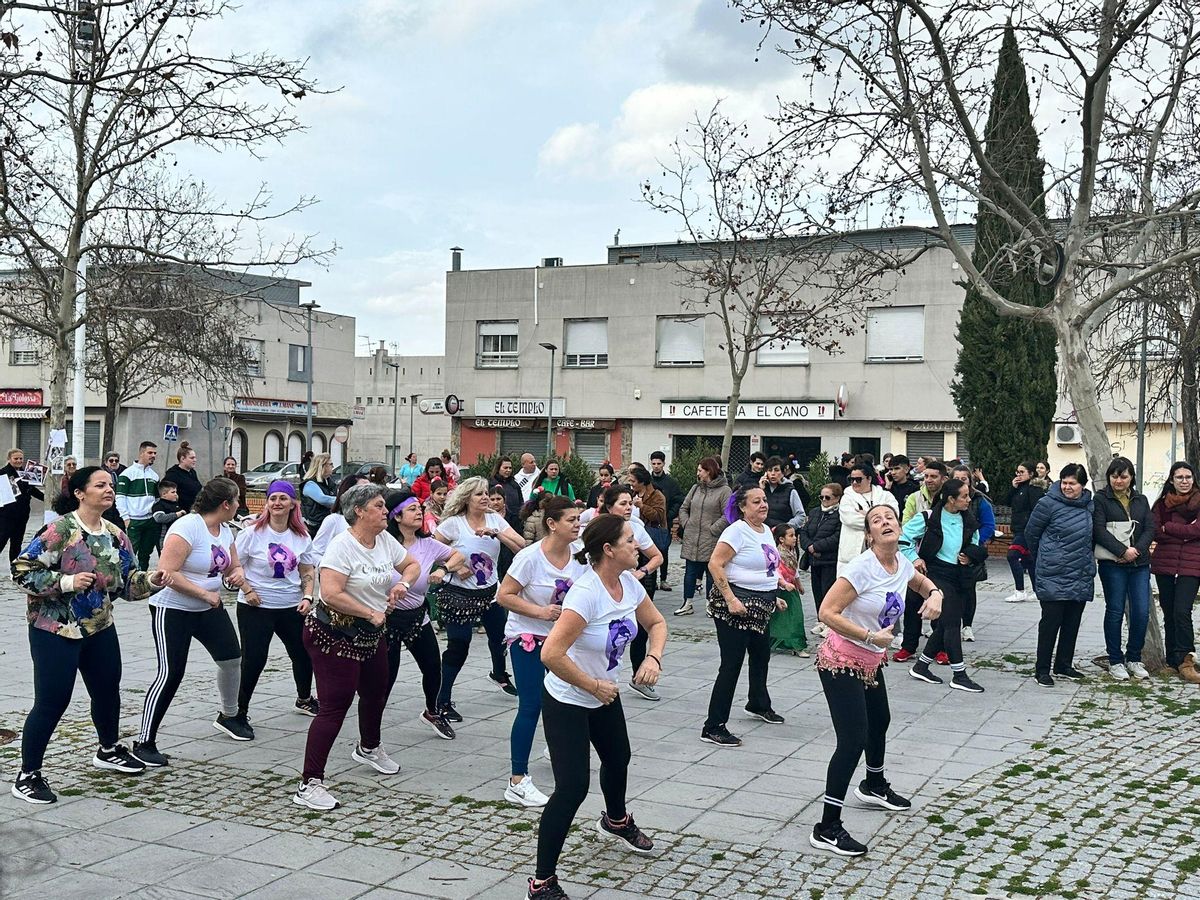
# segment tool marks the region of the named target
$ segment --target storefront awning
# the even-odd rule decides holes
[[[0,418],[15,419],[40,419],[45,417],[48,412],[48,408],[44,407],[0,407]]]

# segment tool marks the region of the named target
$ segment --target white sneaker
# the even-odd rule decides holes
[[[306,782],[302,782],[292,799],[295,804],[308,807],[317,810],[330,810],[338,808],[340,804],[328,791],[320,780],[312,779]]]
[[[1132,661],[1127,663],[1127,668],[1130,675],[1134,678],[1141,680],[1149,679],[1150,676],[1143,663],[1139,661],[1135,662]]]
[[[811,630],[812,633],[819,636],[825,636],[828,632],[828,626],[818,620]]]
[[[1023,600],[1030,602],[1037,601],[1037,597],[1036,592],[1032,590],[1028,590],[1023,592]]]
[[[657,693],[655,687],[650,685],[638,684],[631,681],[629,684],[631,688],[646,699],[657,703],[661,698]]]
[[[363,748],[357,742],[351,757],[356,761],[370,766],[383,774],[397,774],[400,770],[400,765],[390,758],[382,746],[369,750]]]
[[[694,609],[692,601],[685,600],[680,607],[673,612],[673,615],[677,616],[690,615],[694,614]]]
[[[504,795],[504,800],[527,807],[540,807],[545,805],[549,798],[537,789],[529,775],[525,775],[521,781],[514,785],[509,779]]]
[[[894,637],[890,645],[890,649],[897,650],[901,648],[903,643],[903,635],[902,633],[894,636]]]
[[[961,636],[963,641],[970,642],[975,642],[975,637],[972,628],[969,626],[963,626],[961,630]]]
[[[1018,590],[1004,598],[1004,602],[1013,603],[1022,602],[1026,599],[1026,595],[1024,591]]]
[[[1130,673],[1123,663],[1110,664],[1109,674],[1114,680],[1123,681],[1128,681],[1130,678]]]

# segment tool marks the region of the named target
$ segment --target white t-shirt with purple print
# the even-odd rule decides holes
[[[580,577],[588,572],[589,568],[570,557],[565,568],[559,569],[548,560],[539,541],[523,549],[516,554],[507,574],[522,586],[521,595],[524,600],[539,606],[562,605],[569,591]],[[542,637],[548,635],[554,623],[548,620],[531,618],[509,611],[505,631],[505,639],[512,642],[524,633]]]
[[[282,609],[297,607],[302,598],[299,564],[316,565],[320,557],[313,551],[310,536],[297,534],[289,529],[283,532],[274,532],[269,523],[260,528],[249,527],[238,534],[235,544],[248,584],[261,599],[261,608]],[[245,594],[239,590],[238,603],[246,603]]]
[[[227,524],[222,523],[216,536],[212,535],[200,514],[191,513],[180,518],[171,525],[166,536],[167,540],[174,535],[182,538],[190,547],[190,551],[179,570],[180,574],[205,591],[220,591],[223,574],[231,567],[232,533]],[[195,612],[202,612],[213,608],[205,601],[194,598],[168,587],[150,596],[149,605],[170,609]]]
[[[462,554],[472,573],[466,581],[453,574],[446,583],[468,590],[481,590],[497,584],[497,563],[502,545],[498,538],[477,536],[464,515],[441,520],[438,526],[438,534],[450,541],[450,546]],[[504,518],[489,511],[485,518],[485,529],[499,533],[510,527]]]
[[[781,561],[771,530],[763,524],[761,532],[755,530],[743,520],[737,520],[729,525],[722,533],[719,542],[730,546],[734,551],[734,555],[724,569],[729,582],[749,591],[763,592],[774,591],[777,587],[780,574],[779,566]]]
[[[567,655],[587,676],[618,683],[622,659],[629,644],[638,633],[636,610],[646,596],[646,591],[630,571],[623,572],[620,577],[622,596],[619,602],[611,596],[594,570],[589,566],[570,588],[563,603],[564,611],[573,611],[586,621],[583,631],[567,651]],[[544,682],[545,689],[558,701],[588,708],[599,708],[602,704],[593,695],[564,681],[552,672],[547,672]]]
[[[913,564],[901,554],[897,554],[898,567],[896,573],[888,573],[872,550],[868,548],[845,565],[839,577],[848,581],[855,590],[857,596],[842,612],[843,616],[865,630],[878,631],[896,623],[903,617],[905,592],[908,584],[915,574]],[[886,649],[857,640],[844,638],[854,644],[879,654],[884,654]]]

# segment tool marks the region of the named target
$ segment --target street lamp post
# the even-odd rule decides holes
[[[558,348],[555,344],[548,342],[541,342],[540,346],[550,351],[551,355],[551,365],[547,414],[547,423],[546,454],[547,460],[552,454],[552,431],[553,409],[554,380],[555,364],[555,354]]]
[[[414,394],[410,396],[410,423],[409,448],[411,453],[414,449],[414,415],[415,407],[419,400],[424,395],[418,394]]]
[[[306,321],[307,341],[305,355],[306,383],[307,393],[306,416],[306,449],[311,451],[312,447],[313,425],[313,359],[312,326],[313,312],[321,307],[315,301],[311,300],[306,302],[302,301],[300,305],[306,309]]]
[[[400,365],[389,361],[385,360],[385,364],[394,370],[393,416],[391,445],[392,443],[391,463],[393,472],[397,472],[399,467],[397,461],[398,408],[399,404],[399,381]]]

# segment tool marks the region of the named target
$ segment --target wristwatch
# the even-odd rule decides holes
[[[312,602],[314,598],[310,595],[306,595],[302,597],[302,601]]]

